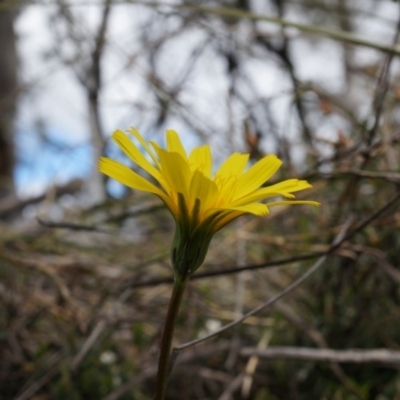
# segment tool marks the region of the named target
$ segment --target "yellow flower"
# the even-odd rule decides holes
[[[117,130],[113,135],[113,139],[129,158],[152,177],[151,180],[144,178],[126,166],[108,158],[102,157],[99,162],[99,171],[131,188],[155,194],[165,203],[174,217],[177,227],[172,250],[172,260],[175,271],[185,276],[193,273],[203,262],[212,236],[229,222],[244,214],[265,215],[269,213],[269,207],[286,204],[303,204],[320,205],[313,201],[297,201],[292,193],[312,187],[306,180],[290,179],[267,187],[261,186],[274,175],[282,163],[274,154],[266,156],[247,169],[249,154],[234,153],[226,159],[216,172],[212,172],[212,158],[210,146],[206,145],[194,148],[191,153],[187,154],[177,133],[172,130],[167,130],[166,135],[167,148],[163,149],[156,143],[151,141],[147,143],[136,129],[131,128],[129,131],[148,154],[152,162],[146,157],[124,132]],[[266,204],[259,203],[258,200],[274,198],[280,196],[290,200],[273,201]]]

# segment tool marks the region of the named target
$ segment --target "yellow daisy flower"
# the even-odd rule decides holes
[[[206,145],[194,148],[191,153],[187,154],[177,133],[173,130],[166,130],[166,150],[153,141],[146,142],[136,129],[132,128],[129,131],[147,153],[153,162],[149,161],[124,132],[117,130],[111,137],[131,160],[150,175],[152,179],[146,179],[121,163],[105,157],[100,158],[99,168],[101,172],[131,188],[155,194],[164,202],[176,220],[176,231],[172,249],[172,262],[175,270],[182,276],[190,276],[203,262],[212,236],[229,222],[244,214],[265,215],[269,213],[269,207],[286,204],[301,204],[320,205],[314,201],[297,201],[292,193],[312,187],[306,180],[290,179],[267,187],[261,186],[274,175],[282,163],[275,155],[268,155],[246,169],[249,159],[249,154],[235,153],[228,157],[213,175],[212,168],[212,158],[210,146]],[[263,199],[274,198],[278,196],[291,200],[273,201],[265,204],[257,202]]]

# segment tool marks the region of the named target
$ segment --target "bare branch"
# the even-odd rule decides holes
[[[240,354],[244,356],[253,356],[255,355],[265,359],[273,359],[277,358],[282,359],[296,359],[312,361],[326,361],[342,363],[389,363],[400,364],[400,351],[383,349],[365,350],[358,349],[344,350],[321,349],[309,348],[287,347],[280,347],[271,347],[263,350],[261,349],[246,347],[241,350]]]
[[[215,332],[202,338],[183,344],[174,348],[173,352],[173,356],[177,356],[178,352],[188,347],[196,345],[202,342],[220,334],[244,321],[247,318],[261,311],[267,307],[273,304],[294,290],[299,286],[321,267],[328,257],[328,254],[325,254],[305,273],[293,283],[285,288],[285,289],[262,304],[236,320],[226,325],[222,328]],[[347,230],[351,223],[352,218],[349,218],[347,222],[332,244],[332,246],[337,246],[345,236]]]

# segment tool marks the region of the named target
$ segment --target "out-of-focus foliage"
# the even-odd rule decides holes
[[[184,8],[119,2],[96,3],[96,23],[86,18],[84,5],[59,1],[47,6],[56,46],[46,55],[50,61],[73,73],[84,92],[94,155],[116,151],[107,141],[106,125],[112,121],[119,129],[133,124],[157,140],[167,126],[187,134],[187,143],[211,141],[216,159],[230,151],[251,152],[254,161],[265,152],[276,152],[285,163],[276,180],[294,176],[309,180],[314,186],[305,196],[322,202],[320,209],[302,206],[278,209],[266,218],[244,218],[216,236],[206,261],[188,287],[176,328],[176,345],[206,335],[262,303],[288,286],[328,251],[334,238],[347,227],[348,236],[340,247],[330,252],[319,270],[294,291],[270,307],[221,335],[180,352],[168,389],[167,399],[346,400],[359,399],[400,400],[400,364],[386,361],[358,363],[296,358],[296,349],[368,350],[382,348],[398,354],[400,346],[400,238],[399,187],[400,183],[399,74],[397,55],[373,49],[376,42],[389,46],[395,41],[400,6],[396,3],[345,1],[324,2],[304,1],[229,2],[226,6],[239,10],[238,19],[198,9],[190,2]],[[174,223],[160,202],[136,192],[114,199],[113,184],[97,178],[94,168],[89,183],[77,180],[31,200],[6,199],[0,203],[0,333],[0,397],[6,399],[107,399],[152,399],[160,334],[170,293],[172,272],[168,258]],[[342,41],[327,39],[322,31],[296,29],[240,17],[244,11],[272,16],[344,32]],[[277,350],[279,345],[292,352],[293,357],[254,358],[243,355],[243,347]],[[115,24],[120,6],[135,23],[129,26]],[[350,44],[351,34],[364,38],[367,46]],[[258,266],[239,273],[231,273],[232,268]],[[112,106],[118,109],[118,122],[110,117]],[[277,260],[288,260],[272,268],[266,266]],[[89,192],[98,202],[87,202]],[[115,40],[123,30],[124,42]]]

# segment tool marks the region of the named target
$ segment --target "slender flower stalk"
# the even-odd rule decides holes
[[[103,157],[99,161],[99,171],[133,189],[155,194],[163,201],[175,219],[176,227],[171,252],[171,259],[175,277],[175,282],[162,338],[156,396],[156,400],[164,399],[168,370],[168,364],[175,321],[184,289],[189,278],[203,264],[212,236],[233,220],[245,214],[260,216],[267,215],[271,206],[299,204],[320,205],[316,202],[307,200],[295,200],[293,193],[312,187],[306,180],[290,179],[268,186],[263,186],[276,172],[283,163],[274,155],[266,156],[248,168],[249,154],[234,153],[224,161],[214,174],[210,146],[206,145],[194,148],[190,154],[186,152],[177,133],[171,129],[166,132],[166,150],[153,141],[146,142],[136,129],[132,128],[128,131],[136,141],[136,145],[124,132],[117,130],[113,135],[113,139],[128,157],[151,177],[145,178],[119,162]],[[284,200],[273,200],[265,204],[258,201],[280,197]],[[140,151],[139,146],[147,153],[147,157]]]
[[[176,319],[178,314],[183,294],[188,280],[181,281],[179,277],[175,276],[172,295],[171,296],[167,314],[162,334],[158,367],[156,392],[154,399],[157,400],[163,400],[165,395],[167,381],[170,370],[171,369],[169,364],[170,358],[171,348]]]

